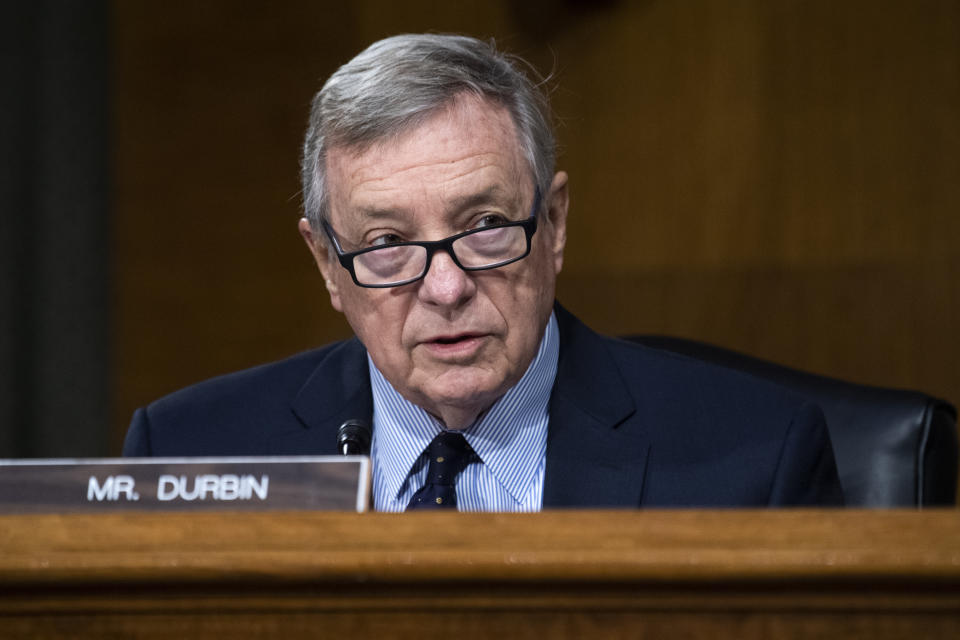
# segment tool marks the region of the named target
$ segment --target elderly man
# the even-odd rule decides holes
[[[304,217],[298,226],[323,276],[332,305],[346,316],[357,337],[286,360],[205,382],[164,398],[135,413],[123,451],[128,455],[334,454],[339,426],[351,420],[372,425],[373,503],[379,511],[446,506],[467,510],[535,511],[545,507],[740,506],[839,504],[842,500],[829,438],[819,409],[781,389],[724,369],[597,335],[554,302],[555,280],[562,267],[568,207],[567,175],[554,170],[555,146],[546,99],[513,62],[486,44],[464,36],[406,35],[377,42],[337,71],[314,98],[303,156]]]

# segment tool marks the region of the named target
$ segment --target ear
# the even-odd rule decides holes
[[[309,221],[305,218],[301,218],[298,224],[298,229],[309,249],[324,279],[327,290],[330,296],[331,305],[338,311],[342,312],[342,307],[338,283],[336,279],[340,274],[333,256],[325,239],[314,234]]]
[[[568,177],[565,172],[561,171],[554,176],[546,202],[546,217],[550,224],[552,232],[552,243],[551,250],[553,254],[555,263],[555,272],[558,273],[562,270],[564,249],[566,241],[566,223],[569,203],[568,186]]]

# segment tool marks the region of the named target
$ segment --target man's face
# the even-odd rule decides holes
[[[522,376],[536,352],[553,303],[556,276],[562,265],[567,204],[566,175],[558,172],[545,201],[527,258],[493,270],[465,273],[443,252],[435,253],[427,275],[418,282],[387,289],[360,288],[303,220],[300,227],[325,278],[333,306],[343,313],[381,372],[404,397],[434,414],[450,428],[465,428]],[[437,240],[497,220],[519,221],[528,217],[535,196],[533,177],[517,143],[515,128],[506,109],[474,97],[462,96],[442,112],[402,136],[358,153],[337,147],[328,151],[327,166],[331,225],[346,252],[386,241]]]

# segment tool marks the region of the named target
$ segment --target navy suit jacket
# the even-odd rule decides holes
[[[707,507],[821,505],[842,505],[842,495],[824,417],[818,407],[782,388],[743,374],[681,356],[596,334],[558,305],[560,352],[557,375],[550,402],[543,507]],[[336,455],[337,430],[346,419],[372,420],[372,400],[365,348],[355,337],[275,363],[209,380],[177,392],[136,411],[122,450],[126,456],[300,455]]]

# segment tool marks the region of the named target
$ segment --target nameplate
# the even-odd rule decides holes
[[[37,460],[0,460],[0,514],[139,511],[223,511],[316,510],[365,511],[369,502],[369,459],[364,456],[285,456],[279,457],[143,458]]]

